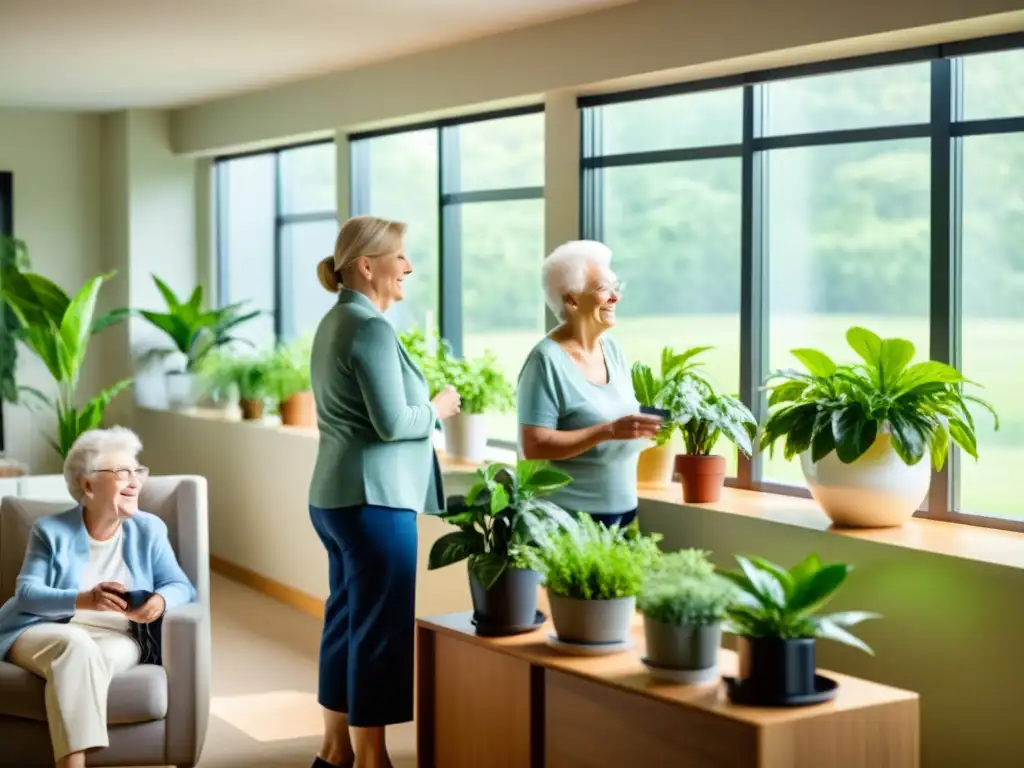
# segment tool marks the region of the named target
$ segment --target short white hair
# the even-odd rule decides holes
[[[94,471],[105,456],[114,453],[127,453],[137,457],[142,449],[141,440],[135,432],[121,425],[105,429],[91,429],[79,435],[70,448],[64,462],[63,472],[68,491],[76,502],[81,502],[84,493],[79,482],[80,478]]]
[[[609,269],[612,256],[611,248],[602,243],[590,240],[580,240],[564,243],[549,254],[542,267],[542,282],[547,306],[556,317],[564,319],[564,298],[567,293],[578,293],[585,290],[590,269],[594,267],[603,270]]]

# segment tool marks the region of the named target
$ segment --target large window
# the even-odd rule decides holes
[[[316,264],[332,252],[337,233],[336,192],[336,156],[333,141],[217,160],[216,168],[219,289],[221,304],[245,301],[265,314],[243,327],[242,334],[259,346],[271,345],[277,339],[289,340],[312,332],[333,301],[316,279]]]
[[[544,305],[539,276],[544,254],[544,171],[543,112],[529,111],[378,135],[358,135],[351,138],[353,213],[367,213],[401,220],[409,224],[407,248],[416,272],[407,282],[407,299],[390,311],[397,327],[438,327],[458,355],[475,356],[491,351],[508,378],[514,382],[526,355],[544,331]],[[489,434],[495,440],[512,443],[516,437],[515,414],[493,414]]]
[[[965,520],[967,514],[1024,518],[1024,500],[1016,490],[1013,471],[1024,459],[1024,411],[1015,386],[1024,374],[1024,74],[1024,50],[978,51],[985,47],[977,42],[754,75],[645,92],[583,97],[583,236],[602,239],[613,248],[616,268],[627,284],[617,331],[631,358],[654,363],[661,346],[714,345],[707,366],[725,390],[737,390],[760,419],[766,412],[762,384],[769,371],[795,365],[790,349],[815,346],[843,362],[852,362],[844,331],[855,324],[914,342],[919,357],[951,362],[986,387],[978,392],[998,409],[1002,427],[996,433],[983,410],[976,413],[980,462],[955,452],[935,481],[926,504],[928,514]],[[757,455],[736,461],[736,486],[805,494],[799,464]]]

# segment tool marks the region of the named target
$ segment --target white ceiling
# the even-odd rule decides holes
[[[34,107],[101,111],[121,108],[179,106],[394,57],[516,27],[618,4],[631,0],[176,0],[0,0],[0,107]]]

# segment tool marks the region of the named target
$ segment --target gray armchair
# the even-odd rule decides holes
[[[110,746],[89,756],[88,765],[168,766],[191,767],[197,764],[206,735],[209,707],[210,643],[207,490],[205,478],[194,476],[167,476],[148,479],[140,496],[140,509],[160,516],[168,526],[170,541],[180,564],[198,590],[198,602],[166,613],[163,622],[163,666],[141,665],[115,677],[111,685],[108,707]],[[0,768],[30,768],[53,765],[53,754],[47,727],[43,679],[0,659]],[[70,503],[5,497],[0,504],[0,605],[12,596],[26,548],[29,531],[36,518],[68,510]]]

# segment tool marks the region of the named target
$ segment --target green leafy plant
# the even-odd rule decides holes
[[[237,362],[236,373],[240,399],[252,401],[262,400],[268,396],[270,383],[270,366],[266,359],[254,357],[241,359]]]
[[[266,390],[270,398],[279,404],[297,393],[309,391],[311,387],[310,361],[311,357],[311,339],[307,336],[287,344],[278,344],[266,357],[264,371]]]
[[[554,530],[576,526],[573,517],[556,505],[542,498],[572,482],[568,475],[552,468],[544,461],[520,460],[514,468],[503,464],[491,464],[477,471],[476,480],[464,498],[452,504],[439,517],[460,529],[440,537],[434,544],[429,555],[428,568],[432,570],[448,566],[468,558],[470,572],[485,589],[490,589],[508,567],[518,567],[523,561],[523,552],[548,538]]]
[[[203,303],[203,286],[196,286],[188,300],[183,302],[158,276],[152,275],[153,279],[167,306],[166,313],[140,309],[139,314],[170,337],[174,345],[174,350],[161,350],[160,354],[166,355],[178,352],[186,356],[186,371],[194,372],[206,354],[219,347],[233,342],[244,341],[233,335],[238,326],[258,316],[260,311],[244,312],[242,308],[246,302],[240,302],[217,309],[206,309]]]
[[[824,614],[818,613],[831,599],[850,573],[853,567],[842,563],[823,564],[817,555],[811,555],[788,570],[761,558],[736,556],[741,570],[722,574],[741,590],[737,601],[729,611],[729,631],[752,638],[773,637],[782,639],[815,638],[836,641],[873,654],[872,649],[846,629],[869,619],[881,618],[877,613],[853,611]]]
[[[660,376],[655,376],[651,367],[641,362],[633,363],[631,370],[631,375],[634,393],[640,405],[655,408],[665,408],[665,398],[670,391],[673,381],[682,376],[691,375],[697,378],[703,378],[699,372],[704,363],[695,359],[698,355],[714,348],[709,346],[699,346],[688,349],[681,353],[676,353],[671,347],[664,347],[661,352]]]
[[[662,538],[660,534],[641,535],[635,521],[627,529],[616,526],[605,527],[586,514],[581,514],[576,527],[553,533],[536,547],[526,552],[526,559],[530,566],[540,572],[548,589],[554,594],[568,598],[590,600],[607,600],[634,596],[639,593],[647,572],[656,566],[662,555],[657,544]]]
[[[469,414],[505,413],[515,409],[515,388],[500,369],[495,355],[489,349],[476,358],[460,359],[452,351],[450,344],[435,331],[432,350],[428,348],[425,335],[420,329],[414,327],[399,334],[400,339],[409,354],[422,370],[430,388],[430,397],[434,396],[446,386],[452,385],[460,395],[462,412]]]
[[[963,392],[963,386],[971,383],[957,369],[937,361],[912,362],[916,349],[910,341],[898,338],[883,339],[868,329],[853,326],[846,333],[847,342],[862,362],[852,365],[839,365],[824,353],[813,349],[796,349],[791,352],[805,367],[807,372],[791,370],[777,372],[768,377],[769,413],[763,425],[759,447],[773,452],[775,442],[784,437],[784,456],[788,459],[809,450],[814,463],[835,451],[839,461],[848,464],[857,460],[873,445],[880,434],[887,434],[897,455],[908,465],[916,465],[928,451],[935,469],[943,467],[951,440],[976,459],[978,455],[974,419],[967,404],[974,403],[991,412],[998,430],[998,416],[988,402]]]
[[[53,399],[41,391],[25,387],[20,388],[56,411],[58,426],[57,439],[47,437],[47,442],[64,458],[76,438],[82,433],[100,425],[106,408],[115,397],[133,382],[127,377],[106,389],[79,407],[76,400],[78,382],[91,337],[105,328],[126,318],[130,312],[126,309],[118,309],[94,318],[100,288],[116,273],[112,272],[90,278],[74,296],[70,297],[53,282],[38,274],[20,271],[14,266],[8,266],[0,275],[3,300],[19,321],[18,337],[43,363],[57,385],[57,395]]]
[[[21,326],[17,315],[4,303],[0,308],[0,399],[7,402],[15,403],[19,402],[19,391],[16,378],[17,360],[17,341]],[[21,271],[31,268],[27,245],[24,241],[12,237],[2,236],[0,240],[0,275],[10,269]]]
[[[679,430],[682,434],[686,453],[695,456],[710,456],[719,439],[723,435],[745,454],[750,456],[757,431],[756,420],[748,408],[736,397],[716,393],[711,384],[700,376],[684,375],[672,380],[664,396],[664,402],[670,415],[666,422],[667,426]]]
[[[638,597],[638,608],[651,620],[672,626],[691,625],[706,625],[725,619],[736,598],[736,587],[728,580],[716,574],[705,550],[689,549],[665,555],[658,567],[649,573]]]

